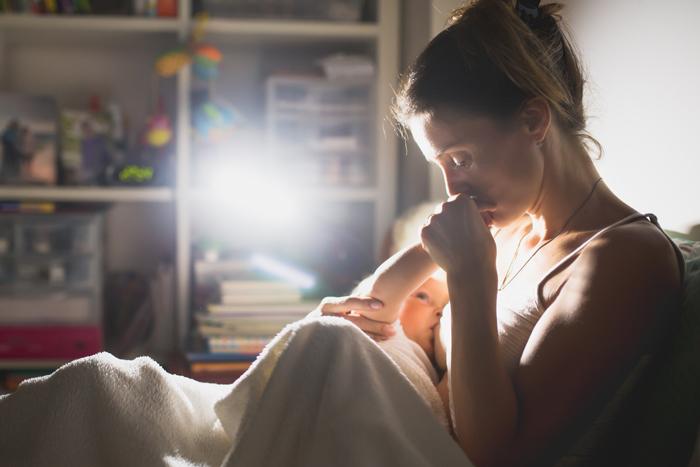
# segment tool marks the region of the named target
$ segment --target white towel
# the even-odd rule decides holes
[[[387,340],[377,343],[397,365],[403,374],[412,384],[414,388],[429,407],[440,423],[449,431],[449,424],[444,405],[436,387],[438,380],[437,372],[426,353],[418,344],[407,337],[398,319],[393,325],[396,334]]]
[[[213,410],[215,402],[229,393],[230,386],[202,383],[165,372],[155,361],[144,357],[129,361],[118,359],[105,352],[66,364],[48,377],[36,378],[23,382],[15,393],[0,398],[0,466],[59,467],[201,465],[219,465],[230,447],[230,442]]]
[[[469,461],[393,361],[355,326],[337,317],[303,320],[286,327],[270,344],[246,374],[232,385],[211,385],[168,374],[147,357],[125,362],[103,353],[68,364],[49,376],[24,382],[14,394],[0,398],[0,466],[72,466],[233,466],[237,467],[296,466],[442,466],[470,466]]]

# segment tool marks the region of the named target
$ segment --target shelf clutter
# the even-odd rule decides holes
[[[2,142],[2,164],[0,168],[0,184],[14,186],[147,186],[172,184],[172,161],[173,157],[172,130],[169,116],[162,109],[162,103],[149,119],[140,136],[129,135],[119,105],[113,102],[104,105],[97,95],[93,95],[84,109],[59,108],[55,98],[6,92],[0,94],[0,138]]]
[[[388,106],[395,65],[398,4],[393,0],[263,0],[178,0],[174,14],[163,14],[158,0],[56,0],[0,0],[0,28],[3,32],[0,55],[0,97],[20,104],[0,105],[2,152],[25,162],[0,164],[0,209],[49,217],[76,209],[101,210],[105,218],[105,266],[101,303],[105,302],[103,346],[146,352],[177,349],[189,359],[188,370],[207,379],[227,382],[243,371],[278,330],[312,310],[321,296],[346,289],[372,266],[375,245],[393,209],[392,142],[378,134]],[[263,273],[222,276],[208,302],[199,302],[197,268],[208,260],[197,253],[198,240],[219,235],[247,261],[256,250],[308,270],[329,283],[328,289],[311,291]],[[290,202],[294,197],[303,211],[303,222],[317,227],[305,233],[296,226],[260,226],[244,217],[263,203]],[[53,368],[63,362],[58,358],[28,363],[7,358],[1,364],[18,374]],[[237,163],[250,162],[258,177],[248,177]],[[157,65],[185,64],[162,75]],[[280,191],[273,173],[291,182]],[[218,223],[229,224],[225,232],[209,232]],[[271,214],[278,218],[291,214],[280,208]],[[208,11],[209,19],[201,21],[201,11]],[[214,219],[199,219],[207,211]]]
[[[154,17],[176,17],[178,13],[178,0],[170,0],[79,0],[3,0],[0,4],[0,13],[7,13],[61,15],[128,15]]]
[[[0,222],[0,379],[10,391],[24,378],[52,371],[57,364],[103,351],[102,310],[102,234],[103,215],[98,212],[79,212],[44,214],[17,211],[9,212],[9,206],[1,205]]]
[[[204,259],[196,261],[194,266],[195,282],[195,309],[201,310],[194,314],[195,324],[191,337],[192,341],[187,357],[190,374],[193,378],[209,382],[231,382],[243,373],[275,335],[286,325],[304,317],[317,305],[317,301],[305,299],[306,290],[313,287],[314,279],[303,272],[272,258],[256,256],[250,258]]]

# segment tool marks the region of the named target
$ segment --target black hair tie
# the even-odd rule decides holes
[[[540,18],[540,12],[539,8],[540,0],[518,0],[516,3],[516,11],[521,20],[527,24],[531,28],[536,27],[539,22]]]

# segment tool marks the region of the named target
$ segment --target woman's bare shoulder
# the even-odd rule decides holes
[[[626,319],[638,319],[645,314],[649,323],[654,322],[679,300],[681,287],[681,268],[670,240],[654,225],[648,222],[634,222],[613,228],[591,241],[583,250],[573,267],[570,275],[558,298],[559,302],[567,302],[569,313],[579,310],[590,315],[593,303],[600,310],[615,310],[615,314]],[[610,319],[608,315],[600,318]]]
[[[659,285],[665,283],[672,287],[675,284],[680,284],[680,265],[673,246],[670,241],[658,227],[649,222],[632,222],[609,230],[593,241],[584,251],[582,255],[582,262],[592,265],[604,264],[611,268],[611,272],[624,272],[633,269],[637,269],[636,274],[642,272],[646,275],[657,278],[661,281]]]

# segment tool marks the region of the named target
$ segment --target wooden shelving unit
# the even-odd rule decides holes
[[[363,188],[336,188],[307,190],[303,195],[328,201],[372,203],[374,214],[375,252],[379,249],[381,240],[395,213],[397,139],[386,122],[399,67],[399,0],[377,0],[377,21],[372,23],[348,23],[284,20],[210,19],[206,29],[208,39],[245,45],[250,43],[279,44],[360,44],[374,51],[376,63],[376,135],[374,177],[377,181],[374,186]],[[173,87],[175,103],[175,178],[173,187],[151,188],[71,187],[22,187],[0,186],[0,200],[32,200],[69,202],[130,204],[157,203],[171,206],[174,213],[174,224],[177,309],[175,321],[179,327],[179,342],[183,345],[190,309],[191,232],[192,202],[206,200],[209,195],[206,191],[192,190],[190,172],[192,158],[190,92],[193,81],[189,68],[185,68],[177,76]],[[158,40],[174,46],[185,41],[194,26],[189,0],[180,0],[178,18],[147,18],[131,17],[0,15],[0,91],[17,91],[18,71],[9,69],[4,60],[17,59],[14,47],[42,45],[42,40],[50,45],[54,38],[91,47],[106,46],[105,54],[129,40],[157,50],[153,43]],[[37,93],[52,89],[49,80],[45,80]],[[81,80],[81,70],[78,66],[73,74],[77,83]],[[59,91],[70,96],[75,90],[66,86]],[[142,78],[147,89],[149,76]],[[143,56],[148,58],[148,53],[141,50]],[[143,103],[133,102],[135,108]]]

